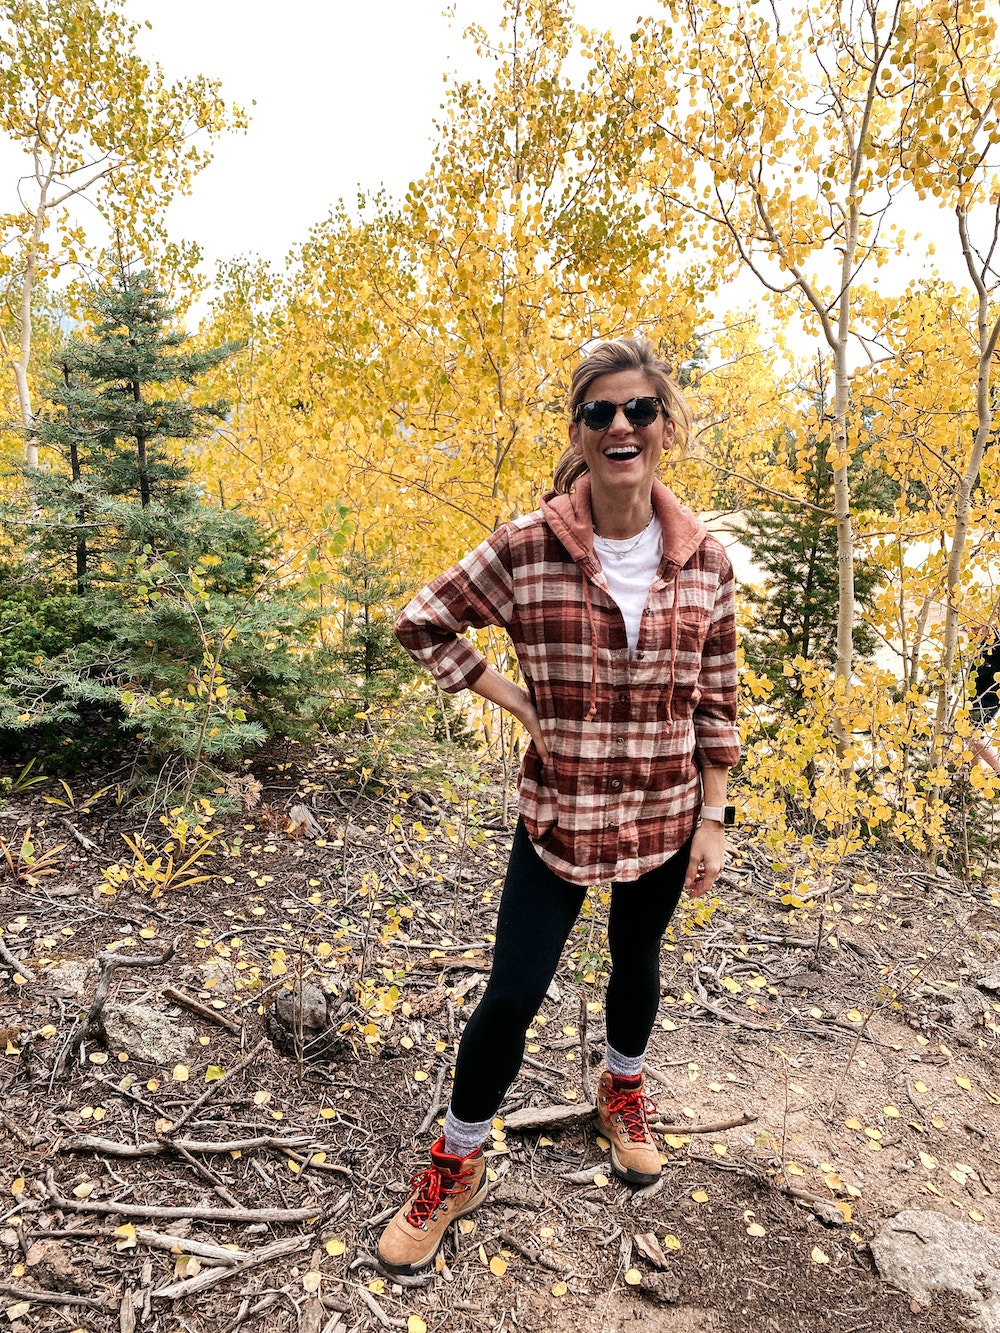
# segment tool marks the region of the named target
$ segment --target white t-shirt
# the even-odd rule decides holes
[[[642,616],[650,588],[656,576],[663,554],[662,531],[658,519],[654,517],[638,538],[632,537],[625,540],[614,540],[594,535],[594,546],[607,580],[611,595],[622,613],[626,629],[629,657],[633,657],[637,646]]]

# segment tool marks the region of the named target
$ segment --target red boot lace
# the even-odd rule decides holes
[[[471,1168],[465,1166],[455,1174],[443,1172],[438,1166],[433,1165],[412,1177],[410,1187],[416,1194],[406,1215],[407,1222],[414,1227],[422,1227],[437,1209],[443,1198],[464,1192],[465,1184]]]
[[[608,1095],[607,1110],[609,1118],[618,1116],[631,1142],[649,1142],[650,1138],[646,1117],[655,1113],[657,1108],[654,1101],[637,1089],[621,1091],[612,1090]]]

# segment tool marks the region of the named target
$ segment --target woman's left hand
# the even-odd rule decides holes
[[[713,820],[703,820],[693,835],[689,862],[683,889],[692,897],[700,897],[712,889],[724,864],[726,840],[724,824]]]

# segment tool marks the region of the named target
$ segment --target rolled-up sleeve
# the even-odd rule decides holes
[[[740,744],[737,723],[737,664],[734,580],[730,566],[719,584],[709,630],[704,644],[699,680],[700,698],[693,716],[695,735],[695,757],[699,767],[733,767],[740,759]]]
[[[464,636],[466,629],[488,626],[509,627],[513,614],[514,602],[510,547],[506,528],[501,528],[455,565],[437,577],[405,606],[396,623],[395,632],[401,644],[422,667],[429,671],[444,691],[451,693],[473,686],[487,668],[486,660]]]

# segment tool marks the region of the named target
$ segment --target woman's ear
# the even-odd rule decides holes
[[[663,446],[668,447],[673,444],[676,433],[676,424],[672,418],[667,418],[664,424],[663,442]]]
[[[571,448],[577,456],[583,456],[583,451],[580,436],[580,428],[578,423],[571,420],[568,424],[568,434]]]

